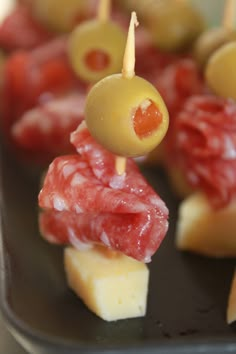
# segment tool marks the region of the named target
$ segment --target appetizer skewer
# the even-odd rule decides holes
[[[235,73],[235,66],[228,66],[234,60],[236,44],[232,42],[223,46],[216,51],[209,60],[206,69],[206,78],[209,85],[219,94],[225,98],[209,95],[189,98],[183,110],[176,119],[176,134],[175,145],[177,153],[176,157],[179,165],[190,185],[204,194],[197,194],[184,201],[180,209],[179,227],[177,231],[177,244],[179,248],[189,250],[216,257],[230,257],[236,255],[236,250],[234,241],[236,229],[234,220],[236,211],[235,205],[236,189],[236,178],[235,174],[236,160],[235,146],[236,126],[236,107],[234,87]],[[186,213],[192,213],[192,217],[186,221]],[[222,85],[222,78],[228,81],[229,85]]]
[[[132,15],[127,44],[127,53],[131,52],[131,59],[127,59],[132,68],[126,72],[130,67],[125,60],[125,74],[112,75],[103,79],[92,88],[87,99],[85,113],[86,122],[90,129],[100,124],[96,120],[103,116],[102,125],[106,135],[100,129],[94,140],[84,121],[71,136],[71,141],[79,154],[57,158],[50,166],[39,196],[39,205],[44,209],[40,216],[40,226],[42,235],[51,243],[70,244],[78,250],[66,249],[65,254],[65,264],[67,277],[70,287],[80,296],[90,309],[105,320],[112,320],[130,317],[144,316],[146,309],[148,278],[148,269],[142,262],[149,262],[166,234],[168,225],[167,219],[168,213],[166,206],[141,175],[134,162],[129,156],[135,156],[143,152],[146,139],[148,148],[154,144],[148,142],[152,137],[158,144],[166,131],[168,124],[168,113],[160,96],[152,86],[134,75],[134,36],[135,14]],[[144,127],[144,136],[139,137],[140,142],[138,144],[133,125],[136,109],[148,100],[147,104],[143,105],[144,119],[146,111],[150,105],[154,104],[154,121],[155,119],[155,110],[159,109],[162,116],[161,122],[153,129],[152,124]],[[119,148],[121,140],[118,136],[114,145],[110,145],[110,140],[106,138],[114,134],[108,120],[112,120],[117,130],[126,129],[131,136],[130,143],[127,139],[121,154]],[[117,173],[115,164],[118,154],[127,159],[126,167],[122,174]],[[114,92],[114,101],[109,105],[106,101],[109,92]],[[96,247],[89,250],[82,250],[98,244],[103,245],[103,248]],[[128,93],[130,94],[127,105],[123,106]],[[107,291],[109,291],[109,301],[100,301],[107,298]],[[110,290],[115,284],[116,292]],[[99,143],[100,141],[108,150],[104,149]],[[134,86],[136,91],[132,93]],[[155,132],[160,129],[160,133]]]

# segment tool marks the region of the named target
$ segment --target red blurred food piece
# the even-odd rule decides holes
[[[176,117],[174,129],[176,134],[174,143],[175,147],[175,160],[177,164],[183,171],[189,184],[195,188],[203,191],[208,197],[213,207],[218,208],[226,206],[236,195],[236,103],[231,100],[208,95],[189,98],[180,114]]]
[[[32,49],[44,43],[52,38],[52,34],[33,17],[30,12],[29,8],[23,5],[17,5],[13,10],[4,20],[0,26],[0,48],[1,48],[7,51],[13,51],[19,49],[25,49],[27,50]]]
[[[168,131],[164,139],[163,144],[165,155],[165,164],[171,164],[175,162],[175,148],[174,144],[175,136],[175,131],[174,122],[176,115],[180,112],[188,98],[194,95],[207,93],[207,90],[203,78],[200,73],[195,62],[190,58],[186,58],[184,59],[180,59],[171,65],[170,65],[158,76],[156,78],[155,86],[157,87],[165,102],[170,116],[170,122]]]
[[[201,94],[206,91],[204,82],[203,78],[200,73],[195,62],[190,58],[186,58],[184,59],[180,59],[163,70],[160,75],[155,77],[155,85],[158,89],[164,100],[166,104],[171,117],[175,116],[181,109],[187,98],[193,95]]]
[[[70,133],[75,130],[84,118],[85,94],[79,93],[72,93],[64,97],[55,99],[45,103],[41,103],[38,107],[28,111],[13,125],[12,130],[13,138],[22,155],[30,161],[42,163],[47,163],[57,156],[68,153],[75,152],[75,149],[70,142]]]
[[[3,76],[2,101],[2,126],[5,133],[9,135],[10,129],[13,123],[21,117],[23,113],[37,105],[40,101],[50,99],[54,96],[59,95],[73,88],[82,88],[81,84],[71,69],[66,50],[67,46],[67,42],[66,38],[58,38],[47,43],[30,52],[24,51],[18,51],[10,56],[4,67]]]
[[[180,56],[172,53],[166,53],[162,52],[155,47],[152,43],[149,35],[143,27],[141,27],[136,29],[136,59],[135,68],[136,74],[148,80],[153,83],[156,83],[163,70],[171,64],[172,64],[181,57]]]
[[[168,223],[168,212],[164,203],[147,183],[132,160],[128,158],[126,173],[119,177],[115,170],[115,156],[101,147],[91,136],[86,127],[82,124],[72,135],[71,139],[80,155],[65,156],[57,158],[50,166],[42,189],[39,196],[39,205],[46,210],[41,213],[40,220],[40,226],[42,234],[47,240],[54,243],[71,244],[79,248],[82,244],[100,243],[112,249],[120,251],[140,261],[149,262],[166,234]]]

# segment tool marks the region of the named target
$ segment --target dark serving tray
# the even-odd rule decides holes
[[[1,175],[2,179],[1,190],[1,216],[2,220],[1,247],[1,309],[8,327],[17,340],[30,352],[35,354],[50,353],[151,353],[168,354],[177,353],[182,354],[203,353],[220,354],[236,352],[236,335],[232,328],[226,325],[225,317],[228,294],[234,267],[234,260],[213,260],[176,251],[174,244],[175,226],[178,202],[171,193],[164,175],[159,169],[142,169],[145,176],[165,200],[170,210],[170,228],[165,240],[150,265],[151,273],[147,315],[143,318],[125,320],[109,323],[103,321],[90,312],[68,288],[66,284],[62,258],[62,248],[48,244],[39,235],[37,221],[37,196],[39,189],[39,177],[28,172],[4,149],[2,156]]]

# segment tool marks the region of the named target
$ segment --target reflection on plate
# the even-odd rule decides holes
[[[174,239],[177,202],[170,193],[163,173],[157,169],[144,169],[143,173],[166,202],[170,210],[170,228],[166,238],[150,265],[151,274],[147,316],[142,318],[106,323],[88,311],[79,299],[67,288],[62,261],[62,251],[60,247],[50,245],[41,238],[38,231],[37,216],[38,177],[26,171],[4,149],[1,168],[2,182],[1,191],[2,195],[1,210],[3,222],[2,229],[1,270],[1,308],[11,331],[24,347],[34,353],[78,353],[79,349],[83,353],[97,353],[111,349],[113,353],[126,352],[132,348],[133,352],[154,353],[192,353],[226,353],[236,351],[235,334],[225,321],[225,311],[230,283],[234,268],[234,260],[212,260],[178,252],[174,246]]]

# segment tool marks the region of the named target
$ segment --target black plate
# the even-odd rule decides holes
[[[121,353],[187,353],[236,353],[236,338],[232,328],[226,325],[225,316],[227,300],[235,260],[212,260],[178,252],[174,246],[174,241],[176,214],[178,204],[171,194],[164,175],[159,169],[144,169],[143,173],[165,200],[170,210],[170,228],[165,240],[150,265],[151,273],[147,315],[143,318],[117,321],[112,323],[107,323],[93,315],[67,287],[62,262],[62,248],[50,245],[39,236],[37,221],[37,196],[39,188],[39,177],[26,171],[10,156],[9,152],[4,151],[2,160],[1,177],[2,175],[1,200],[2,232],[1,262],[1,308],[7,324],[13,334],[24,347],[32,353]]]

